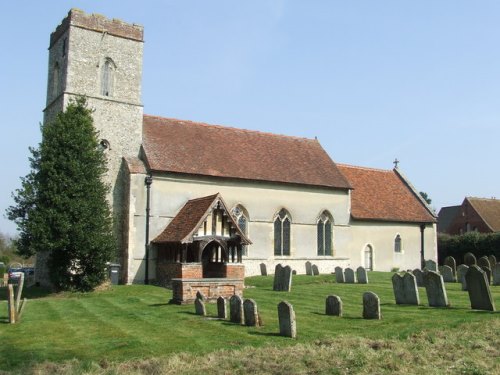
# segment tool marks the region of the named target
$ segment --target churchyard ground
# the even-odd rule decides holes
[[[27,290],[28,303],[19,324],[6,324],[7,308],[5,300],[0,303],[0,334],[2,341],[0,352],[0,370],[17,373],[121,373],[214,373],[376,373],[481,374],[500,373],[500,312],[471,311],[467,292],[462,291],[459,283],[445,283],[451,308],[428,308],[425,289],[419,287],[421,306],[403,306],[395,304],[390,273],[370,272],[370,284],[336,284],[333,275],[307,276],[303,275],[293,276],[292,292],[273,292],[273,276],[247,278],[244,297],[256,300],[264,326],[258,328],[241,326],[217,319],[217,304],[207,304],[208,317],[195,316],[194,305],[168,305],[172,291],[153,286],[112,286],[107,289],[87,294],[69,293],[44,295],[35,289]],[[277,304],[283,300],[290,302],[295,310],[297,322],[297,340],[278,336]],[[362,320],[362,294],[371,290],[380,297],[382,320]],[[340,296],[343,302],[343,318],[325,315],[325,298],[333,294]],[[497,310],[500,306],[500,286],[491,286]]]

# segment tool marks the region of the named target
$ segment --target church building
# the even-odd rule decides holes
[[[260,274],[263,267],[272,273],[278,263],[289,266],[299,274],[306,272],[306,262],[316,265],[321,273],[332,273],[336,266],[356,268],[361,265],[371,270],[412,269],[420,267],[424,258],[437,261],[436,216],[396,165],[392,171],[336,164],[316,140],[143,114],[141,98],[143,43],[143,27],[73,9],[50,36],[47,101],[43,121],[50,121],[76,96],[85,96],[94,113],[94,123],[102,139],[101,145],[108,158],[107,182],[111,187],[109,198],[114,218],[123,283],[156,282],[166,286],[177,278],[235,278]],[[219,148],[220,144],[227,145],[232,152]]]

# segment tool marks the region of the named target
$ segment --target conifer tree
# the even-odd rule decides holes
[[[64,112],[59,113],[55,120],[42,126],[42,140],[38,149],[31,149],[31,172],[22,179],[22,187],[13,194],[15,204],[7,209],[8,218],[16,222],[20,233],[16,244],[20,255],[28,256],[43,252],[48,254],[47,262],[51,281],[56,289],[86,291],[91,290],[104,281],[106,276],[105,267],[113,255],[116,247],[112,233],[112,220],[106,196],[108,189],[102,178],[106,172],[106,163],[105,156],[99,148],[98,135],[94,128],[91,110],[87,107],[85,98],[79,98],[70,103]]]

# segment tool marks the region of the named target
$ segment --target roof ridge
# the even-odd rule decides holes
[[[182,122],[208,127],[229,130],[237,131],[245,133],[255,133],[264,135],[269,136],[292,139],[320,143],[316,138],[315,139],[304,137],[273,133],[259,130],[247,129],[224,125],[216,124],[212,124],[203,122],[167,117],[158,116],[154,115],[150,115],[144,114],[143,117],[145,117]]]
[[[385,172],[390,173],[395,171],[390,169],[385,169],[369,167],[359,166],[341,163],[336,163],[336,165],[340,167],[344,167],[356,169],[367,170],[383,172]]]
[[[500,199],[494,197],[490,198],[476,197],[469,196],[465,197],[469,200],[472,199],[476,200],[493,201],[500,201]]]

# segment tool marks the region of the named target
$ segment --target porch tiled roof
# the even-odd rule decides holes
[[[143,147],[149,168],[154,171],[170,172],[229,178],[286,183],[345,189],[351,188],[348,182],[317,140],[279,135],[194,122],[146,115],[143,121]]]

